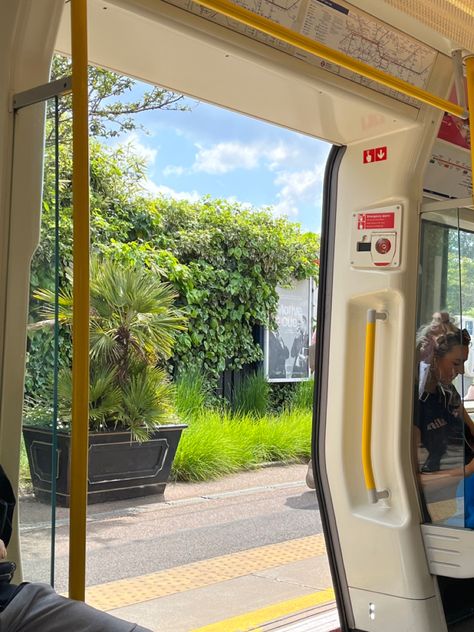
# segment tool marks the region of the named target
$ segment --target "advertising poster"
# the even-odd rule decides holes
[[[277,327],[275,331],[265,330],[264,362],[265,376],[269,382],[289,382],[306,380],[310,378],[309,351],[312,336],[311,325],[312,321],[313,289],[312,279],[296,282],[292,288],[277,288],[279,301],[276,319]]]

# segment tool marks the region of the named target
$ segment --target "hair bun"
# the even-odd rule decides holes
[[[441,312],[437,312],[433,313],[432,319],[433,323],[448,324],[452,321],[451,320],[449,313],[445,311]]]

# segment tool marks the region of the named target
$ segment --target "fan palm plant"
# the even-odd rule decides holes
[[[154,273],[142,268],[120,266],[110,261],[93,260],[91,267],[90,300],[90,349],[91,371],[90,406],[90,425],[93,430],[118,428],[130,430],[135,439],[142,440],[147,438],[156,426],[174,421],[173,408],[173,391],[165,370],[159,364],[170,357],[177,332],[185,330],[185,317],[174,305],[176,294],[171,285],[159,281],[159,272]],[[61,421],[69,420],[72,391],[71,371],[61,373],[59,390]],[[70,326],[72,319],[72,293],[69,286],[59,295],[59,320]],[[51,323],[54,294],[51,290],[38,290],[34,296],[48,305],[42,312],[47,319],[42,324]]]

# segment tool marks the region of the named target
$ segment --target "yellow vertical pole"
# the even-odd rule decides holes
[[[72,91],[73,127],[73,175],[72,179],[73,201],[73,387],[72,407],[70,497],[69,594],[71,598],[84,601],[85,595],[86,535],[88,447],[89,379],[89,172],[88,121],[88,86],[87,15],[87,0],[71,0]]]
[[[467,91],[469,115],[470,136],[471,148],[471,175],[473,187],[472,195],[474,204],[474,137],[473,133],[474,125],[474,56],[470,56],[465,59],[467,83]]]

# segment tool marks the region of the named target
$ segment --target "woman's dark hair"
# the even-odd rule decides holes
[[[471,339],[467,331],[465,330],[458,330],[458,332],[453,331],[439,336],[434,340],[434,349],[433,347],[434,357],[441,358],[451,351],[456,346],[469,346]]]
[[[471,337],[469,333],[466,329],[462,329],[461,332],[462,345],[465,346],[469,347],[471,343]]]

